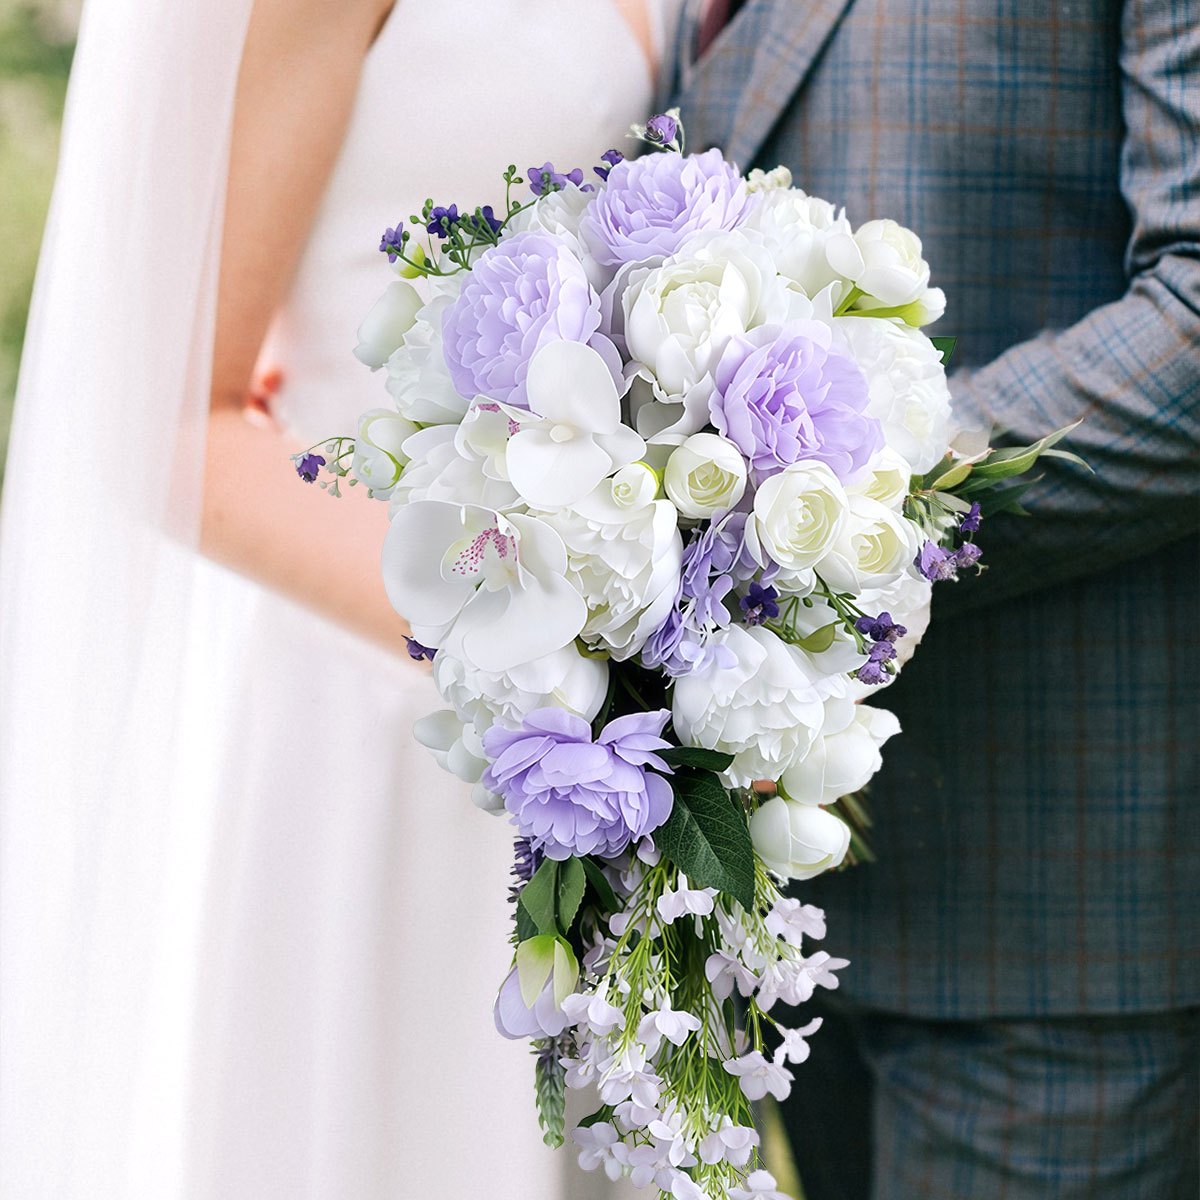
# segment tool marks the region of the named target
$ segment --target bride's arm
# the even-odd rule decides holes
[[[204,553],[384,645],[399,651],[406,628],[386,601],[379,572],[379,552],[386,523],[386,507],[351,490],[339,501],[298,481],[288,457],[294,448],[275,430],[246,420],[244,405],[255,364],[271,318],[283,300],[340,145],[353,103],[364,56],[390,5],[389,0],[255,0],[238,83],[220,279],[201,543]]]

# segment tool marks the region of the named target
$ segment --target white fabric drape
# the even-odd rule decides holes
[[[61,159],[28,332],[5,487],[0,556],[0,1193],[7,1197],[167,1195],[182,1156],[161,1145],[162,1131],[187,1129],[166,1107],[179,1101],[193,991],[187,947],[202,890],[178,875],[203,870],[205,738],[193,736],[199,724],[214,730],[221,712],[182,681],[205,677],[185,665],[207,651],[188,634],[199,574],[196,556],[220,235],[234,94],[251,0],[97,0],[86,7],[68,99]]]

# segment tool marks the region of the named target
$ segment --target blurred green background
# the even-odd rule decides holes
[[[0,0],[0,475],[2,479],[19,358],[44,219],[53,180],[64,95],[72,55],[80,0]]]

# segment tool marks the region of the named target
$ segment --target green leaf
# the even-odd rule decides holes
[[[708,749],[689,747],[673,747],[659,752],[661,757],[671,766],[691,767],[714,772],[721,772],[730,766],[734,759],[734,755]]]
[[[622,907],[609,881],[598,864],[589,858],[582,858],[581,862],[588,881],[596,893],[601,905],[605,911],[610,913],[619,911]]]
[[[561,1007],[563,1000],[575,990],[579,977],[579,965],[569,944],[561,937],[555,941],[553,963],[554,998],[556,1006]]]
[[[518,906],[525,911],[539,932],[543,934],[553,934],[557,932],[556,909],[559,863],[546,858],[519,894]]]
[[[670,818],[653,834],[657,847],[695,886],[712,887],[724,892],[748,909],[754,904],[754,858],[746,817],[718,778],[710,772],[685,769],[676,773],[672,781],[676,799]]]
[[[564,934],[570,931],[586,889],[587,876],[580,860],[576,858],[570,858],[560,863],[557,879],[557,898],[558,928]]]
[[[936,478],[928,485],[930,489],[950,489],[963,482],[971,474],[974,464],[969,461],[958,461],[948,470]]]
[[[521,995],[526,1006],[532,1008],[555,967],[556,949],[559,940],[553,935],[543,934],[527,940],[518,945],[515,956]]]
[[[941,361],[943,366],[948,365],[955,349],[958,338],[955,336],[941,336],[937,337],[931,337],[930,341],[941,356]]]
[[[518,902],[515,912],[515,919],[517,938],[518,943],[538,935],[537,925],[522,905]]]
[[[833,644],[840,622],[833,622],[819,628],[798,641],[798,645],[803,649],[811,653],[821,653],[828,649]]]
[[[597,1123],[610,1120],[613,1114],[614,1110],[611,1105],[603,1105],[601,1108],[585,1117],[576,1124],[580,1128],[588,1128]]]
[[[1029,446],[1019,447],[1006,447],[993,452],[974,467],[975,479],[994,481],[1020,475],[1031,469],[1039,457],[1074,430],[1081,422],[1077,421],[1050,434]]]

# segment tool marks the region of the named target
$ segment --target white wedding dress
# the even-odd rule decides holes
[[[542,1145],[534,1114],[531,1059],[525,1044],[505,1042],[492,1027],[491,1002],[508,965],[510,828],[472,807],[467,787],[441,771],[410,735],[413,719],[440,706],[427,673],[208,563],[194,577],[179,693],[187,735],[173,751],[172,826],[160,834],[152,876],[106,879],[106,845],[122,836],[94,809],[82,834],[68,808],[49,840],[16,796],[7,797],[8,976],[4,1000],[8,1058],[1,1173],[7,1200],[384,1200],[486,1196],[491,1200],[546,1200],[590,1194],[569,1150],[554,1156]],[[650,64],[612,0],[399,0],[370,51],[346,142],[263,362],[284,372],[274,414],[303,443],[352,430],[357,412],[387,402],[382,380],[351,357],[356,327],[391,278],[377,246],[381,231],[419,211],[423,202],[502,205],[506,164],[589,168],[652,104]],[[36,955],[71,920],[79,927],[52,969]],[[650,0],[661,33],[666,13]]]

